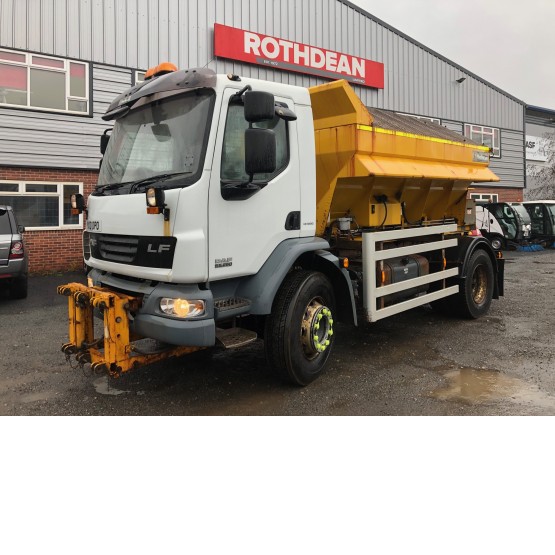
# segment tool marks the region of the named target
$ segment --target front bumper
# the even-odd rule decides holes
[[[27,261],[24,257],[20,259],[10,259],[6,265],[0,265],[0,279],[16,279],[23,278],[27,276]]]
[[[195,322],[178,322],[155,315],[142,312],[143,306],[143,297],[126,294],[115,290],[95,286],[89,287],[79,283],[71,283],[58,287],[58,293],[68,297],[69,332],[69,342],[62,346],[62,351],[69,357],[74,355],[78,363],[83,365],[90,362],[93,372],[105,372],[117,376],[126,371],[167,358],[192,352],[204,347],[214,345],[215,339],[215,330],[213,318]],[[144,339],[156,339],[163,344],[162,349],[146,350],[136,343]],[[101,312],[103,324],[101,331],[95,329],[94,321],[95,311]]]
[[[164,283],[152,285],[117,277],[111,274],[104,274],[97,270],[92,270],[88,276],[95,286],[117,291],[122,291],[127,294],[141,298],[140,306],[132,315],[129,325],[131,332],[146,338],[150,338],[169,344],[181,346],[209,347],[215,345],[216,329],[214,318],[214,303],[212,292],[208,290],[202,290],[196,285],[175,285]],[[160,309],[160,299],[165,297],[180,298],[191,298],[204,300],[206,309],[202,317],[187,319],[182,319],[164,314]]]

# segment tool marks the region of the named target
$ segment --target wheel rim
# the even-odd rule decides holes
[[[481,305],[486,301],[487,297],[488,282],[486,269],[484,265],[480,265],[475,268],[472,279],[472,296],[473,300],[476,305]]]
[[[308,304],[304,312],[303,319],[301,325],[301,339],[304,355],[310,360],[314,359],[326,351],[330,345],[333,334],[333,319],[331,310],[323,304],[323,300],[319,298],[314,298]]]

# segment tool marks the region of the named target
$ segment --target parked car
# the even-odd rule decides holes
[[[532,238],[545,244],[545,246],[552,246],[555,242],[555,200],[538,200],[534,201],[526,201],[523,204],[531,219]]]
[[[487,203],[476,206],[476,227],[481,230],[482,235],[488,238],[494,248],[498,250],[510,247],[516,247],[531,240],[531,220],[527,211],[521,203],[501,203]]]
[[[28,279],[28,257],[23,238],[24,227],[18,225],[14,212],[10,206],[0,205],[0,287],[9,287],[11,297],[19,299],[27,297]]]

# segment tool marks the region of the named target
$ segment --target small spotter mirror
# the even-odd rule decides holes
[[[276,102],[275,107],[275,114],[281,119],[288,121],[295,121],[297,118],[296,114],[286,106],[279,102]]]

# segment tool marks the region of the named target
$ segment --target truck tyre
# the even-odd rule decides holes
[[[335,309],[335,299],[333,289],[329,281],[322,273],[311,271],[295,271],[287,276],[281,286],[273,303],[272,312],[266,319],[264,344],[267,360],[272,369],[284,380],[299,386],[308,385],[322,373],[332,348],[334,339],[333,316]]]
[[[481,249],[474,252],[469,260],[466,275],[462,289],[454,300],[459,315],[471,319],[479,318],[488,312],[492,300],[494,288],[494,274],[492,262],[488,254]]]
[[[14,280],[10,288],[10,294],[11,298],[16,299],[22,299],[27,298],[28,292],[28,279],[26,275],[25,277]]]

